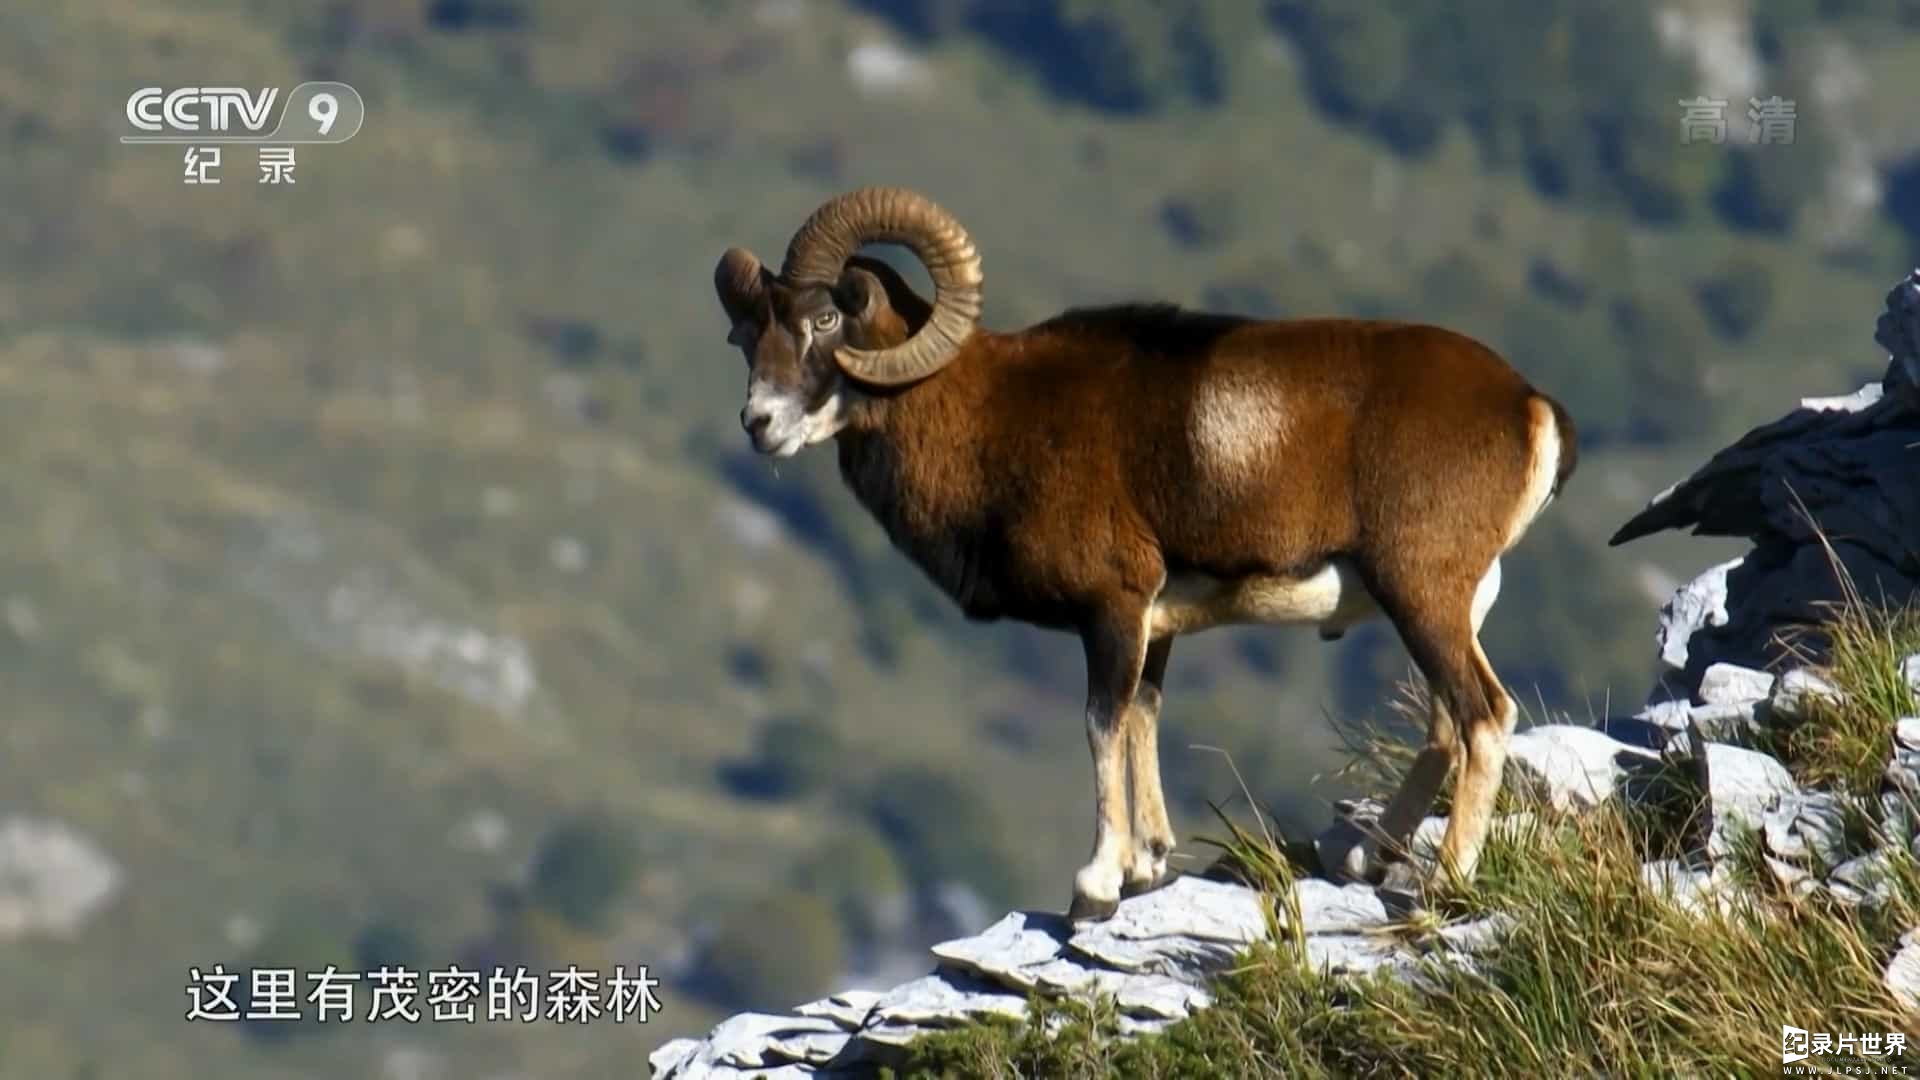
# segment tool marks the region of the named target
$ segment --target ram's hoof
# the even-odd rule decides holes
[[[1322,874],[1336,883],[1374,883],[1385,870],[1385,862],[1370,829],[1342,818],[1320,833],[1314,840],[1315,856]]]
[[[1178,872],[1163,866],[1159,871],[1150,877],[1135,881],[1131,880],[1123,884],[1121,892],[1122,899],[1131,898],[1155,891],[1167,885],[1179,876]]]
[[[1082,895],[1075,895],[1067,915],[1069,922],[1103,922],[1111,918],[1117,911],[1119,899],[1106,900],[1093,898]]]

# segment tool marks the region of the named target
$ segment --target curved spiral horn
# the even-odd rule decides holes
[[[980,257],[967,233],[952,214],[917,192],[897,187],[866,187],[838,196],[819,207],[792,237],[779,277],[795,286],[827,287],[837,282],[849,257],[866,243],[889,242],[906,245],[927,268],[935,289],[934,307],[924,326],[908,340],[891,348],[872,350],[843,347],[836,351],[836,361],[852,379],[880,386],[899,386],[926,378],[948,364],[977,325],[982,308]]]

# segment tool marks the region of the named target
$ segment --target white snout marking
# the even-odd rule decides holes
[[[1232,487],[1261,475],[1287,434],[1288,416],[1269,388],[1239,372],[1225,371],[1200,380],[1187,417],[1190,446],[1199,475]]]
[[[1229,624],[1310,624],[1339,633],[1378,614],[1378,607],[1348,560],[1336,558],[1314,573],[1303,577],[1257,575],[1233,579],[1186,573],[1171,575],[1154,603],[1151,616],[1151,635],[1184,634]]]
[[[838,389],[817,409],[808,411],[802,398],[797,394],[776,389],[763,382],[754,381],[749,388],[743,417],[750,423],[764,422],[769,453],[777,457],[791,457],[805,447],[831,439],[846,425],[845,400]]]

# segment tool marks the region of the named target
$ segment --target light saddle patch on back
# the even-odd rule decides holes
[[[1270,388],[1242,373],[1227,371],[1199,382],[1188,416],[1189,447],[1198,476],[1230,493],[1261,477],[1287,435],[1288,415]]]

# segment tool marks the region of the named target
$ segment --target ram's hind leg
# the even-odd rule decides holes
[[[1157,725],[1163,698],[1163,683],[1173,638],[1169,636],[1154,640],[1147,648],[1140,682],[1132,708],[1123,723],[1130,771],[1131,831],[1132,851],[1122,890],[1124,896],[1136,895],[1159,886],[1167,877],[1167,859],[1175,844],[1161,783]]]
[[[1460,730],[1443,696],[1430,690],[1427,696],[1429,713],[1427,741],[1413,762],[1401,786],[1382,815],[1377,827],[1382,840],[1395,857],[1405,857],[1413,834],[1431,809],[1451,768],[1462,761],[1464,746]],[[1478,633],[1499,592],[1502,578],[1501,563],[1496,557],[1475,588],[1470,609],[1475,654],[1479,656]]]
[[[1430,698],[1427,738],[1380,817],[1373,821],[1338,821],[1314,842],[1323,872],[1337,880],[1378,881],[1387,862],[1404,858],[1415,830],[1433,805],[1449,771],[1459,756],[1459,744],[1452,718],[1437,698]]]
[[[1507,759],[1507,742],[1520,711],[1495,675],[1480,647],[1466,597],[1456,602],[1414,611],[1398,621],[1408,651],[1425,676],[1437,724],[1443,714],[1452,719],[1453,757],[1458,768],[1453,777],[1453,800],[1440,849],[1440,870],[1461,882],[1471,881],[1494,816],[1494,805]],[[1403,789],[1413,787],[1412,775]],[[1420,809],[1424,816],[1431,799]]]
[[[1434,805],[1441,788],[1460,753],[1460,743],[1455,722],[1438,695],[1429,694],[1429,710],[1427,738],[1377,823],[1378,841],[1384,856],[1397,859],[1406,857],[1413,834]]]
[[[1484,711],[1476,714],[1472,725],[1462,727],[1463,764],[1455,783],[1451,811],[1440,854],[1442,868],[1463,882],[1471,881],[1490,828],[1503,775],[1506,756],[1518,714],[1517,704],[1503,688],[1476,640],[1472,651],[1473,669],[1487,705]]]
[[[1495,800],[1501,783],[1508,742],[1518,709],[1493,673],[1477,640],[1477,629],[1491,602],[1485,584],[1471,590],[1429,589],[1396,596],[1391,614],[1405,645],[1427,681],[1436,733],[1444,728],[1452,737],[1451,753],[1457,765],[1452,803],[1440,853],[1441,869],[1463,882],[1471,880],[1490,826]],[[1394,802],[1404,801],[1414,827],[1429,806],[1440,781],[1431,773],[1420,772],[1418,760]],[[1434,750],[1432,736],[1423,758]],[[1422,800],[1417,816],[1411,805]]]

